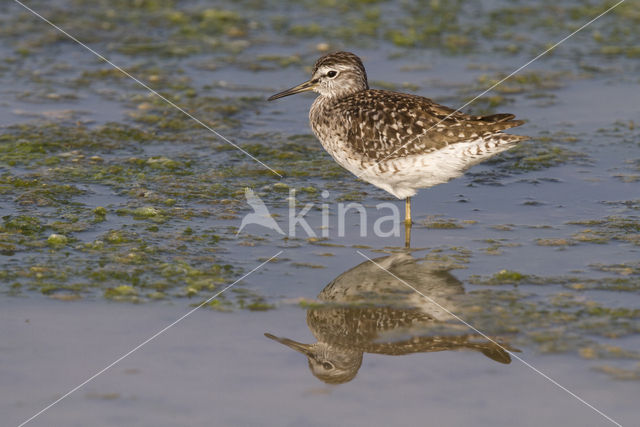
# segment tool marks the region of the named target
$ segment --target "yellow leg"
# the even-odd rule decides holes
[[[406,248],[410,248],[411,233],[412,222],[411,217],[411,206],[410,197],[407,197],[406,202],[405,228],[405,246]]]

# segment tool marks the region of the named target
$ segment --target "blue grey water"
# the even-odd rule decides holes
[[[521,82],[521,91],[499,93],[506,98],[493,107],[482,101],[465,109],[513,113],[528,122],[513,131],[531,136],[528,147],[540,144],[547,149],[526,151],[523,157],[546,156],[556,148],[575,155],[544,167],[516,168],[509,157],[472,168],[464,177],[419,193],[413,200],[412,257],[446,266],[463,291],[453,311],[492,336],[500,336],[520,351],[515,354],[624,426],[639,424],[637,397],[640,390],[639,252],[640,112],[637,51],[607,55],[600,50],[629,43],[621,34],[600,46],[608,27],[627,29],[637,15],[612,13],[596,26],[584,30],[523,71],[535,83]],[[330,204],[329,239],[317,241],[298,228],[298,237],[288,239],[253,224],[236,239],[235,230],[249,206],[228,217],[215,214],[225,208],[200,198],[181,206],[211,213],[169,223],[175,229],[218,230],[222,238],[215,248],[217,258],[238,268],[228,284],[281,250],[282,255],[242,281],[239,288],[262,296],[274,308],[266,311],[200,309],[29,423],[34,426],[315,425],[422,425],[463,426],[614,425],[605,418],[516,359],[504,365],[476,351],[421,352],[399,356],[365,353],[356,378],[343,384],[326,384],[311,375],[305,356],[264,337],[264,332],[310,344],[317,341],[307,317],[322,290],[333,280],[367,260],[358,251],[374,259],[402,251],[403,237],[378,237],[372,231],[377,203],[394,202],[402,212],[404,204],[365,184],[355,184],[368,213],[367,235],[360,235],[360,217],[348,214],[345,236],[339,236],[336,210],[341,188],[329,178],[299,178],[285,168],[282,182],[292,187],[312,186],[330,191],[328,202],[317,194],[304,200],[316,204],[305,219],[321,234],[321,203]],[[363,57],[372,85],[392,85],[456,107],[518,67],[604,9],[598,1],[585,11],[579,2],[461,2],[459,27],[441,30],[462,35],[474,14],[484,17],[514,9],[521,22],[491,36],[494,23],[480,19],[486,30],[470,50],[442,49],[423,37],[408,45],[392,31],[414,23],[409,17],[423,2],[359,2],[354,11],[345,11],[334,2],[217,2],[134,2],[136,7],[110,2],[60,1],[25,2],[53,19],[95,13],[131,28],[131,34],[112,35],[106,26],[95,34],[65,18],[64,23],[123,67],[174,70],[201,93],[233,99],[249,97],[251,106],[233,126],[221,121],[219,131],[234,141],[254,143],[256,134],[282,137],[310,135],[306,115],[314,95],[302,95],[267,104],[265,97],[305,80],[314,59],[328,46],[353,50]],[[0,287],[0,412],[5,426],[21,423],[180,317],[210,294],[131,303],[106,300],[101,289],[73,301],[29,290],[16,294],[4,282]],[[0,44],[0,126],[31,125],[44,119],[65,124],[81,121],[90,127],[114,123],[131,123],[135,106],[148,99],[143,89],[121,78],[103,79],[84,86],[72,82],[84,72],[109,68],[85,50],[61,37],[38,48],[38,37],[54,37],[55,32],[14,4],[2,4],[5,43]],[[170,11],[192,12],[209,8],[242,18],[237,25],[250,34],[221,42],[216,33],[201,35],[205,49],[186,56],[164,54],[165,30],[140,31],[131,15],[175,16]],[[163,141],[105,155],[199,159],[215,168],[225,166],[223,156],[196,131],[180,144]],[[130,206],[132,196],[123,189],[86,181],[72,201],[90,209],[104,205],[111,211]],[[109,214],[108,220],[72,234],[77,243],[90,244],[109,231],[141,224],[134,216]],[[56,209],[20,205],[10,193],[0,193],[0,217],[27,212],[50,219]],[[49,255],[45,250],[33,248],[1,255],[0,268],[9,271]],[[350,35],[338,30],[366,22],[366,8],[378,9],[381,28]],[[286,231],[288,193],[270,193],[269,208]],[[0,173],[26,177],[35,170],[2,163]],[[495,284],[489,280],[511,272],[530,278]],[[256,57],[302,58],[286,67]],[[21,34],[23,21],[42,32],[40,36]],[[281,31],[283,19],[300,24],[298,30]],[[615,220],[625,220],[626,230],[606,225]],[[132,53],[124,48],[146,43],[151,46]],[[546,28],[533,15],[546,12]],[[506,54],[508,45],[520,46],[516,53]],[[240,178],[235,198],[243,198]],[[316,23],[337,33],[313,29]],[[190,48],[184,40],[171,48]],[[430,2],[435,15],[440,2]],[[622,278],[628,288],[614,286]]]

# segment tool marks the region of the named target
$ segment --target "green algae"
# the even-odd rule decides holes
[[[266,311],[271,310],[276,308],[276,306],[272,304],[266,303],[264,299],[260,299],[252,302],[246,305],[239,307],[241,308],[245,308],[251,311]]]
[[[598,341],[598,337],[610,339],[633,335],[640,330],[639,314],[637,308],[611,307],[585,298],[581,291],[555,292],[545,297],[534,297],[515,288],[488,288],[477,291],[472,291],[468,296],[462,297],[459,308],[466,321],[488,334],[516,334],[513,343],[524,345],[546,354],[565,353],[578,353],[582,358],[606,360],[639,360],[638,352]],[[524,279],[517,273],[517,281],[523,283],[541,279],[530,276]],[[514,271],[500,274],[513,276]]]
[[[316,264],[305,262],[294,262],[290,264],[296,268],[304,268],[317,269],[321,269],[326,268],[324,265]]]
[[[394,44],[401,47],[409,47],[442,46],[451,53],[459,53],[463,51],[469,51],[473,44],[469,36],[462,33],[463,29],[460,23],[460,14],[462,6],[462,1],[452,1],[448,2],[431,2],[426,5],[421,5],[408,3],[403,5],[408,15],[401,23],[401,29],[390,29],[386,31],[386,37]]]
[[[65,235],[53,233],[48,236],[47,241],[47,242],[50,246],[58,248],[61,247],[65,246],[69,241],[69,240]]]
[[[522,282],[528,279],[528,276],[518,272],[504,269],[500,271],[489,278],[483,280],[477,283],[485,285],[496,285],[513,284],[517,284]]]
[[[485,254],[494,256],[503,254],[503,248],[510,248],[520,246],[520,244],[508,242],[506,239],[485,239],[483,242],[488,244],[489,246],[485,248],[482,248],[482,250]]]
[[[178,242],[178,246],[158,244],[157,238],[163,236],[165,242],[169,241],[165,235],[172,229],[136,230],[125,227],[108,230],[90,243],[78,244],[74,234],[92,230],[100,224],[110,224],[116,216],[108,216],[109,209],[102,206],[91,208],[72,200],[87,192],[74,190],[74,186],[51,183],[51,178],[56,176],[60,169],[47,169],[48,176],[39,176],[36,172],[28,179],[3,175],[4,196],[16,196],[13,203],[20,204],[36,215],[8,215],[3,218],[0,228],[2,255],[12,255],[20,251],[40,255],[23,259],[23,263],[10,265],[2,272],[13,294],[37,291],[60,299],[71,300],[82,296],[99,294],[108,299],[136,302],[180,296],[185,286],[198,292],[212,289],[236,275],[236,269],[227,264],[220,264],[214,256],[203,257],[202,246],[210,248],[221,239],[216,233],[204,232],[184,233],[194,247],[188,250]],[[163,223],[177,216],[183,218],[193,214],[172,215],[174,210],[143,204],[137,207],[114,209],[114,213],[130,215],[135,219]],[[52,203],[25,203],[24,189],[52,188],[52,193],[64,195],[55,205],[58,210],[44,215],[39,209]],[[145,162],[137,167],[160,169],[160,173],[175,174],[175,163],[161,159],[150,166]],[[67,180],[87,180],[88,176],[78,173],[83,162],[76,162],[75,173],[65,175]],[[98,162],[92,161],[88,168],[109,168],[110,157]],[[106,174],[100,177],[91,176],[97,183],[111,185],[119,182],[106,179]],[[175,205],[175,200],[160,197],[166,207]],[[181,253],[182,263],[169,262],[177,253]],[[202,259],[208,259],[209,267],[199,267]],[[124,169],[120,168],[112,172],[118,175]],[[111,134],[101,129],[99,135]],[[155,199],[147,194],[148,201]],[[56,143],[49,146],[54,151]],[[29,162],[38,162],[37,157]]]
[[[574,142],[574,137],[561,132],[555,135],[538,137],[535,141],[524,141],[515,147],[487,160],[483,163],[490,167],[490,171],[470,172],[466,174],[471,176],[474,183],[481,184],[496,184],[504,177],[557,167],[568,164],[584,166],[592,166],[592,160],[588,154],[574,149],[565,145]],[[546,178],[552,181],[553,178]]]
[[[420,222],[420,224],[429,229],[450,229],[448,230],[457,229],[461,229],[465,228],[463,224],[459,221],[455,219],[443,219],[439,217],[430,217],[425,220]]]
[[[541,238],[536,240],[536,244],[540,246],[560,247],[564,247],[568,246],[575,245],[575,242],[569,239],[563,238]]]
[[[121,285],[113,288],[109,288],[104,291],[104,298],[113,300],[120,301],[138,302],[139,300],[138,291],[130,285]]]
[[[607,365],[601,365],[593,368],[596,372],[597,371],[604,373],[617,380],[628,381],[636,381],[640,380],[640,365],[632,368],[623,368],[615,366]]]
[[[89,129],[83,126],[65,126],[54,123],[48,123],[41,125],[18,125],[5,128],[0,136],[0,163],[10,166],[24,166],[32,168],[43,165],[52,166],[63,164],[84,162],[93,164],[98,162],[94,159],[88,158],[84,152],[91,151],[97,154],[105,154],[115,149],[122,149],[131,144],[138,144],[151,141],[154,135],[141,129],[119,124],[109,124],[93,129]],[[28,183],[16,182],[16,185],[28,185]]]
[[[144,206],[142,207],[136,208],[136,209],[132,211],[134,218],[151,218],[156,217],[160,215],[162,215],[162,211],[152,206]]]
[[[276,308],[276,306],[267,302],[265,298],[254,290],[236,287],[230,290],[235,296],[235,304],[238,308],[253,311],[268,311]]]
[[[229,301],[223,298],[219,297],[207,303],[205,306],[210,309],[221,312],[228,312],[233,311],[233,304]],[[201,304],[191,304],[195,307]]]
[[[498,272],[491,276],[485,277],[473,275],[469,278],[470,284],[488,286],[513,285],[525,284],[528,285],[546,285],[560,286],[572,290],[605,290],[634,292],[640,289],[640,281],[632,267],[623,264],[617,267],[600,266],[596,265],[592,266],[593,270],[612,271],[608,268],[618,268],[623,272],[629,273],[620,277],[612,277],[608,276],[595,278],[569,275],[563,276],[543,276],[531,274],[526,274],[515,271],[505,269]]]
[[[39,150],[28,150],[29,156],[16,157],[20,151],[13,150],[10,158],[3,159],[10,164],[36,169],[53,154],[57,160],[53,166],[27,177],[18,177],[6,174],[1,176],[0,193],[19,195],[20,203],[44,206],[58,206],[86,192],[71,184],[56,184],[57,180],[91,182],[111,187],[116,191],[127,188],[131,182],[145,182],[146,189],[140,189],[147,202],[155,202],[174,207],[181,200],[201,199],[206,201],[236,198],[240,187],[261,187],[272,180],[271,173],[258,165],[247,164],[242,154],[229,150],[228,146],[216,146],[224,155],[244,162],[241,166],[214,168],[190,155],[184,155],[180,158],[170,158],[166,156],[127,156],[126,151],[135,153],[153,138],[152,134],[118,125],[113,129],[109,126],[90,129],[47,124],[43,126],[10,128],[4,137],[28,141],[27,145],[39,145]],[[304,140],[294,136],[287,142],[279,142],[267,148],[259,144],[245,145],[246,149],[271,164],[291,170],[292,175],[304,177],[347,177],[344,171],[335,164],[318,145],[308,146]],[[136,217],[155,217],[143,211],[144,205],[119,210],[119,214],[130,214]],[[299,188],[299,194],[311,196],[317,193],[318,189],[311,185],[304,185]],[[183,210],[173,210],[167,213],[163,208],[155,218],[189,214]],[[348,189],[358,184],[336,182],[331,184],[336,188]],[[46,145],[38,144],[44,134],[48,134]],[[105,214],[95,214],[95,220],[104,220]],[[167,135],[155,138],[160,141],[172,139]],[[186,179],[176,180],[176,176],[184,176]],[[114,150],[124,153],[114,155]]]
[[[22,215],[14,216],[8,215],[3,217],[3,221],[1,230],[4,232],[17,233],[24,235],[29,236],[39,233],[45,229],[42,223],[38,218]]]
[[[612,272],[625,277],[635,275],[640,275],[640,263],[636,262],[628,262],[630,263],[606,264],[602,264],[598,263],[589,265],[592,269],[605,272]]]
[[[215,82],[205,88],[186,77],[190,59],[198,59],[200,70],[246,70],[261,79],[260,71],[309,65],[317,52],[304,52],[319,40],[336,47],[394,46],[391,54],[432,51],[448,54],[496,52],[503,56],[537,54],[547,41],[604,11],[605,3],[585,6],[512,5],[498,8],[489,19],[463,2],[400,3],[360,1],[348,4],[333,1],[307,2],[310,12],[299,14],[300,20],[276,19],[268,4],[255,4],[255,12],[229,3],[184,6],[176,1],[76,1],[78,10],[91,6],[94,12],[85,19],[52,5],[50,18],[107,53],[129,58],[127,70],[217,130],[231,131],[243,148],[286,176],[284,181],[273,184],[273,175],[208,135],[178,112],[144,94],[120,73],[100,64],[76,75],[69,73],[68,87],[32,91],[20,98],[44,103],[80,99],[89,91],[131,109],[123,123],[75,126],[68,124],[25,125],[4,130],[0,145],[0,165],[25,169],[27,174],[11,171],[0,183],[0,195],[18,210],[1,228],[0,250],[9,254],[22,251],[35,259],[1,273],[0,280],[20,295],[39,291],[51,296],[97,296],[116,301],[139,302],[158,299],[204,300],[236,277],[243,267],[227,265],[228,230],[217,226],[204,229],[200,222],[223,218],[240,219],[246,208],[241,192],[245,187],[260,188],[269,202],[282,201],[293,188],[302,199],[317,201],[318,192],[327,188],[338,201],[364,200],[383,193],[358,183],[328,157],[310,135],[245,134],[240,123],[263,110],[262,96],[231,94]],[[603,336],[612,333],[612,318],[624,322],[633,312],[605,307],[582,307],[569,300],[552,304],[521,301],[528,295],[496,292],[481,306],[494,317],[481,322],[506,333],[537,329],[521,339],[544,352],[570,351],[585,343],[573,334],[583,319],[597,318],[583,330]],[[505,175],[535,171],[568,164],[584,164],[589,158],[566,135],[554,134],[527,143],[505,154],[490,167]],[[505,269],[488,278],[498,284],[549,285],[576,292],[593,289],[632,293],[640,290],[633,265],[592,268],[616,277],[540,277]],[[526,97],[554,103],[556,91],[578,76],[567,73],[530,72],[509,81],[479,106],[491,110]],[[631,42],[638,37],[624,32],[636,21],[630,7],[616,12],[620,34],[606,29],[589,41],[566,47],[573,54],[580,51],[610,58],[637,54]],[[45,49],[63,44],[62,36],[42,35],[40,22],[21,19],[18,27],[3,17],[0,34],[13,34],[17,54],[34,59]],[[619,220],[607,223],[581,224],[583,237],[567,238],[568,246],[600,239],[603,243],[637,234],[632,226],[622,227]],[[207,304],[212,310],[270,309],[274,306],[257,293],[221,296]],[[463,265],[472,254],[464,247],[430,253],[430,259]],[[272,28],[269,42],[281,37],[286,41],[273,50],[296,50],[296,55],[252,55],[266,44],[262,34]],[[85,198],[97,193],[86,184],[104,187],[116,195],[96,207]],[[505,75],[499,64],[496,71],[478,77],[471,90],[486,87]],[[51,233],[69,236],[67,244],[53,251],[47,242]],[[446,218],[431,228],[454,229],[466,226],[461,221]],[[499,255],[505,242],[487,240],[486,253]],[[332,248],[344,246],[327,240],[308,240],[308,244]],[[540,239],[537,244],[562,247],[560,240]],[[415,91],[419,86],[399,84],[388,88]],[[51,77],[33,76],[46,84],[60,83]],[[10,70],[27,66],[23,59],[16,59]],[[293,33],[306,47],[289,44]],[[97,235],[84,244],[83,231]],[[461,99],[476,95],[460,90]],[[522,28],[544,33],[540,38]],[[104,85],[112,88],[110,93],[101,92]],[[39,208],[55,208],[54,214]],[[250,244],[265,244],[256,238]]]
[[[544,144],[522,144],[513,149],[503,154],[502,157],[491,162],[504,167],[511,171],[532,171],[544,169],[557,166],[571,162],[582,161],[588,158],[586,154],[582,153],[559,146],[548,145]]]
[[[206,54],[214,55],[237,54],[253,46],[263,44],[265,33],[283,45],[293,37],[304,40],[321,40],[343,45],[378,46],[383,43],[398,49],[436,49],[447,54],[489,51],[504,52],[511,55],[519,53],[522,48],[538,52],[545,48],[544,40],[555,39],[572,31],[611,6],[611,2],[587,3],[583,5],[540,2],[536,4],[501,4],[491,8],[462,1],[403,2],[399,4],[389,1],[355,1],[348,5],[333,1],[286,2],[275,7],[269,2],[252,2],[249,8],[230,2],[222,2],[215,5],[172,2],[154,2],[147,6],[142,2],[115,2],[76,0],[74,12],[52,4],[47,16],[63,28],[72,26],[77,37],[87,43],[104,43],[110,50],[134,57],[188,57]],[[605,55],[622,55],[633,57],[637,55],[638,36],[634,29],[638,21],[632,5],[622,4],[612,12],[617,19],[615,27],[597,21],[590,27],[591,39],[571,48],[577,51]],[[29,19],[7,19],[0,20],[1,35],[9,39],[17,57],[30,57],[63,40],[63,36],[53,31],[42,34],[40,21]],[[282,12],[289,9],[298,11],[294,20]],[[256,58],[251,65],[258,65],[263,60]],[[90,7],[92,13],[82,13]]]
[[[572,239],[576,241],[587,243],[606,244],[613,240],[626,242],[635,245],[640,245],[640,219],[634,216],[628,217],[622,217],[612,216],[603,219],[572,221],[567,224],[573,225],[589,226],[588,227],[572,235]]]

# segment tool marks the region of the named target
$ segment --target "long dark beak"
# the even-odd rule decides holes
[[[294,350],[304,354],[307,356],[311,356],[312,354],[310,347],[310,345],[306,344],[299,343],[290,339],[277,337],[269,333],[264,333],[266,337],[285,345]]]
[[[317,81],[310,80],[296,86],[276,94],[271,96],[266,100],[270,101],[291,95],[303,92],[310,91],[317,85]]]

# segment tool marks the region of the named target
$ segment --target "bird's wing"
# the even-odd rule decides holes
[[[498,114],[487,116],[471,116],[438,104],[430,99],[418,96],[381,90],[367,90],[342,99],[336,104],[337,110],[341,112],[343,129],[351,149],[375,161],[432,152],[448,145],[464,142],[493,134],[512,127],[521,125],[523,121],[513,120],[515,116],[511,114]]]
[[[268,208],[259,196],[251,189],[247,187],[245,190],[245,196],[248,204],[253,208],[254,212],[246,215],[243,219],[240,228],[236,234],[237,236],[245,226],[249,224],[256,224],[274,230],[283,235],[285,234],[271,215]]]
[[[247,202],[254,210],[257,214],[264,215],[269,215],[268,209],[260,197],[255,194],[253,190],[247,187],[245,190],[245,195]]]

